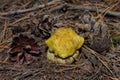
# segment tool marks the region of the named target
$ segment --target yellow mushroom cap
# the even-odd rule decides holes
[[[70,28],[67,28],[63,27],[61,28],[60,28],[54,31],[49,39],[45,41],[45,42],[49,48],[49,50],[54,52],[54,54],[62,58],[66,58],[73,55],[76,50],[77,49],[78,49],[82,46],[84,42],[84,38],[80,36],[74,31]]]

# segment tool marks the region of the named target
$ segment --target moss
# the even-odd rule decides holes
[[[120,46],[120,35],[118,36],[114,36],[112,37],[112,41],[113,45],[115,45],[119,44]]]

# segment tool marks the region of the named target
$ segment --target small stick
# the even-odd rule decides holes
[[[3,33],[2,33],[0,41],[1,44],[4,40],[7,28],[7,24],[6,20],[5,20]]]
[[[69,6],[69,10],[83,10],[96,11],[96,8],[94,6],[90,6],[78,5],[67,5]],[[113,16],[120,17],[120,12],[114,11],[110,11],[110,10],[105,13],[108,15],[112,15]],[[104,9],[98,9],[98,13],[99,12],[103,13],[104,11]]]
[[[34,15],[37,16],[35,15],[41,16],[49,12],[49,13],[59,9],[65,6],[67,4],[62,4],[60,5],[55,7],[43,12],[39,14]]]
[[[104,66],[108,69],[110,73],[114,76],[113,72],[112,72],[108,66],[107,66],[103,60],[101,60],[99,56],[97,56],[98,53],[91,49],[85,45],[84,45],[83,49],[86,49],[90,51],[90,53],[94,55]]]
[[[57,72],[57,73],[65,71],[72,70],[78,68],[78,66],[74,66],[76,67],[66,68],[58,70],[53,71],[56,72]]]
[[[30,17],[29,13],[28,15],[26,15],[23,17],[17,20],[10,24],[8,25],[11,26],[23,20],[30,18]]]
[[[9,46],[5,45],[0,45],[0,49],[7,48],[9,48]]]
[[[54,0],[50,2],[45,5],[43,4],[36,7],[34,7],[27,9],[19,10],[7,12],[4,12],[0,13],[0,16],[4,16],[16,14],[20,14],[33,11],[44,7],[47,6],[54,4],[57,2],[60,2],[62,0]]]

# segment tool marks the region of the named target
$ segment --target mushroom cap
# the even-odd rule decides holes
[[[84,38],[80,36],[74,31],[70,28],[68,28],[62,27],[54,31],[49,39],[45,41],[45,42],[49,48],[50,51],[54,52],[55,55],[61,57],[62,58],[66,58],[73,55],[76,50],[80,48],[83,44],[84,42]]]

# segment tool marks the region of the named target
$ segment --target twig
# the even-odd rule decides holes
[[[98,73],[99,73],[102,67],[102,64],[101,64],[97,71],[91,76],[85,79],[90,80],[95,80],[96,77],[98,77]]]
[[[26,78],[31,76],[32,77],[28,80],[30,80],[39,74],[43,71],[45,70],[39,69],[37,70],[28,70],[24,72],[20,73],[16,75],[13,76],[17,76],[13,79],[16,80],[21,80],[22,78]]]
[[[3,42],[6,35],[7,25],[7,24],[6,20],[5,20],[3,33],[2,33],[0,41],[1,44]]]
[[[103,74],[103,76],[108,77],[112,80],[118,80],[120,79],[109,76],[105,74]]]
[[[41,16],[47,13],[49,13],[59,9],[65,6],[67,4],[62,4],[60,5],[50,9],[47,11],[43,12],[37,15],[40,16]]]
[[[105,9],[103,13],[103,18],[107,13],[107,12],[114,8],[115,6],[119,5],[120,2],[117,2],[117,3]]]
[[[27,9],[19,10],[7,12],[0,13],[0,16],[5,16],[9,15],[18,14],[24,13],[36,10],[44,7],[47,6],[54,4],[57,2],[60,2],[62,0],[54,0],[50,2],[45,5],[45,4],[40,5],[36,7],[34,7]]]
[[[0,42],[0,46],[9,44],[11,42],[11,38],[6,40],[4,40],[1,44]]]
[[[29,79],[27,80],[32,80],[37,76],[43,72],[40,71],[36,73]]]
[[[40,10],[35,14],[33,15],[35,16],[45,12],[47,12],[48,15],[51,8],[52,9],[53,7],[53,9],[64,4],[58,3],[57,3],[50,6],[46,6],[45,8],[43,8]]]
[[[67,9],[72,10],[83,10],[96,11],[96,7],[92,6],[88,6],[80,5],[67,5],[70,7]],[[109,11],[111,10],[107,11],[107,13],[105,14],[115,16],[117,17],[120,17],[120,12],[114,11]],[[104,11],[104,9],[98,9],[98,13],[99,12],[103,13]]]
[[[8,68],[0,67],[0,71],[18,71],[18,72],[22,70],[12,68]]]
[[[78,68],[78,66],[74,66],[76,67],[66,68],[58,70],[56,70],[53,72],[59,73],[60,72],[72,70]]]
[[[24,72],[19,76],[18,76],[13,80],[19,80],[26,77],[31,76],[33,75],[33,71],[29,70]]]
[[[9,48],[9,46],[5,45],[0,45],[0,49],[7,48]]]
[[[108,66],[107,66],[103,60],[101,60],[99,56],[97,56],[98,53],[91,49],[85,45],[84,44],[83,50],[84,48],[90,51],[90,53],[94,55],[103,65],[104,66],[108,69],[110,73],[114,76],[113,72],[112,72]]]
[[[53,71],[57,73],[61,72],[71,70],[78,68],[82,68],[80,67],[83,66],[85,63],[77,65],[70,67],[69,65],[69,68],[66,68],[58,70],[59,69],[55,70]]]
[[[24,8],[33,2],[31,1],[29,1],[20,7]]]
[[[9,24],[9,26],[11,26],[23,20],[30,18],[30,15],[28,14],[23,17],[17,20],[12,23]]]
[[[5,63],[9,60],[10,56],[7,56],[3,62],[4,63]]]

